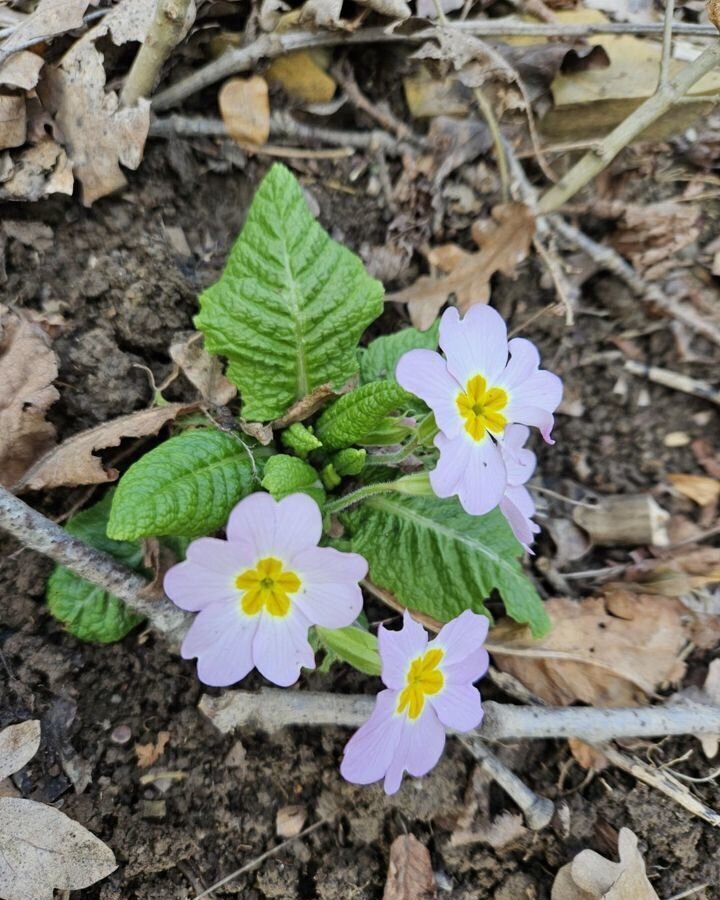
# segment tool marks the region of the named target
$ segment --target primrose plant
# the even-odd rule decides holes
[[[536,346],[521,337],[508,341],[505,323],[491,307],[476,304],[463,317],[452,307],[425,333],[409,327],[359,346],[364,331],[383,311],[383,289],[354,254],[332,240],[310,213],[299,184],[285,167],[275,165],[260,185],[221,278],[201,295],[195,323],[204,336],[206,350],[227,359],[227,376],[239,389],[239,409],[180,419],[176,433],[129,466],[113,493],[69,522],[69,530],[142,572],[142,540],[152,538],[181,560],[165,574],[165,592],[177,606],[196,614],[182,645],[183,657],[197,660],[198,678],[207,685],[226,686],[240,682],[254,669],[274,685],[290,686],[322,655],[321,671],[340,661],[383,681],[373,714],[348,743],[340,771],[350,782],[367,783],[384,778],[387,792],[398,790],[404,772],[422,776],[440,759],[447,729],[466,731],[482,721],[481,696],[473,685],[487,670],[488,657],[483,645],[492,617],[485,600],[496,591],[508,615],[540,637],[550,626],[543,604],[518,559],[538,531],[527,483],[535,467],[535,454],[525,447],[533,427],[550,443],[554,412],[562,396],[560,379],[541,369]],[[139,623],[121,601],[57,568],[47,589],[50,608],[74,635],[87,640],[116,641]],[[401,630],[369,629],[360,585],[366,577],[377,595],[442,627],[434,639],[406,611]]]

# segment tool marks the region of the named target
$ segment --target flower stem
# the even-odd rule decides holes
[[[341,497],[325,506],[325,513],[328,515],[337,513],[367,498],[377,494],[391,492],[395,490],[395,481],[389,481],[366,485]]]

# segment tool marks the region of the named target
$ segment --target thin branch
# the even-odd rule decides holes
[[[510,182],[507,158],[504,144],[497,119],[494,112],[492,105],[480,87],[474,89],[474,94],[478,107],[484,118],[488,127],[493,141],[501,189],[501,203],[507,203],[509,199]]]
[[[691,87],[720,63],[720,39],[716,41],[704,50],[702,54],[683,68],[675,78],[662,85],[657,92],[640,106],[573,166],[563,178],[540,198],[538,208],[539,214],[547,214],[557,210],[610,164],[618,154],[675,104],[679,98],[685,96]]]
[[[691,734],[695,735],[720,733],[720,707],[700,704],[690,704],[632,708],[550,707],[518,706],[487,701],[484,705],[485,717],[476,735],[484,740],[547,739],[575,737],[588,742],[601,742],[619,738]],[[200,708],[221,732],[227,733],[239,728],[254,727],[271,733],[283,727],[301,725],[358,727],[370,717],[374,703],[374,697],[362,695],[346,695],[305,691],[285,691],[264,687],[258,693],[241,690],[228,691],[217,697],[202,695]]]
[[[681,392],[707,400],[720,406],[720,392],[706,381],[692,378],[686,375],[662,368],[643,364],[633,360],[626,360],[624,366],[626,370],[635,375],[644,377],[653,382]]]
[[[193,94],[232,75],[252,69],[263,59],[271,59],[296,50],[335,46],[349,46],[379,43],[422,43],[436,36],[436,29],[423,29],[413,34],[390,32],[380,26],[351,32],[316,32],[302,31],[262,36],[248,46],[229,50],[220,57],[156,95],[152,102],[155,111],[167,110]],[[494,22],[486,20],[471,20],[452,23],[450,29],[487,38],[499,38],[511,36],[579,38],[599,34],[662,35],[662,24],[630,25],[623,23],[607,23],[572,25],[534,24],[518,22]],[[717,36],[717,30],[711,26],[679,23],[674,29],[676,35]]]
[[[187,33],[195,17],[195,7],[194,0],[157,0],[154,17],[147,34],[139,50],[125,81],[120,100],[122,106],[133,106],[142,98],[150,96],[159,78],[162,67],[173,51]]]
[[[93,548],[73,536],[0,486],[0,528],[10,533],[26,546],[50,558],[69,569],[75,574],[101,587],[124,601],[131,610],[148,619],[153,628],[174,644],[179,644],[189,625],[190,617],[164,597],[147,598],[148,583],[146,579],[119,563],[111,556]]]
[[[674,0],[666,0],[664,18],[664,24],[661,63],[658,87],[659,90],[668,83],[670,75],[670,69],[672,54],[674,4]]]

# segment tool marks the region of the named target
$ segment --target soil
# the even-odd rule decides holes
[[[382,896],[392,839],[411,831],[430,849],[441,895],[458,900],[548,898],[555,872],[585,846],[616,859],[617,831],[627,825],[639,835],[651,878],[662,898],[705,884],[705,898],[720,898],[718,832],[625,774],[610,768],[583,785],[586,773],[571,763],[565,742],[516,743],[497,751],[535,790],[558,801],[564,811],[554,826],[537,835],[525,830],[500,851],[485,842],[457,845],[451,839],[458,820],[467,813],[476,772],[468,754],[452,740],[441,763],[426,779],[407,780],[396,797],[385,797],[378,785],[360,789],[342,782],[337,769],[346,733],[336,729],[288,729],[271,736],[249,732],[221,737],[195,707],[202,692],[191,663],[179,660],[148,632],[137,631],[115,646],[84,645],[63,632],[42,605],[50,563],[3,538],[0,568],[0,727],[33,716],[44,720],[43,750],[14,780],[22,795],[54,803],[111,845],[120,865],[112,876],[81,894],[87,900],[188,900],[223,876],[276,845],[277,810],[291,804],[304,806],[308,824],[326,817],[328,824],[215,892],[215,898],[317,898],[321,900],[371,900]],[[198,291],[216,279],[265,164],[251,161],[242,172],[183,145],[150,144],[144,164],[124,193],[84,210],[73,200],[1,208],[1,217],[49,224],[55,237],[49,252],[8,240],[4,292],[17,307],[61,312],[69,325],[55,343],[60,359],[60,399],[51,412],[61,437],[150,403],[149,368],[159,384],[171,369],[167,350],[175,332],[190,329]],[[555,448],[539,448],[539,468],[547,485],[566,494],[655,491],[667,472],[701,472],[688,444],[668,448],[665,436],[677,430],[718,443],[718,420],[707,421],[708,404],[653,384],[631,382],[611,340],[629,334],[649,360],[700,377],[711,377],[711,349],[699,340],[700,362],[679,361],[675,337],[666,320],[651,317],[623,285],[608,276],[595,276],[586,284],[573,329],[549,314],[536,318],[527,332],[541,345],[544,361],[564,378],[574,414],[559,416]],[[362,180],[349,192],[351,162],[304,162],[296,170],[334,236],[367,255],[385,240],[388,217],[381,198],[366,191]],[[531,260],[515,280],[497,279],[492,302],[517,328],[554,298]],[[375,681],[338,670],[304,679],[312,688],[374,692]],[[691,738],[663,743],[664,760],[695,750],[684,771],[703,776],[709,769]],[[82,492],[58,492],[28,499],[49,514],[68,512]],[[155,742],[164,730],[170,738],[153,767],[140,769],[134,746]],[[543,574],[555,550],[545,533],[534,566],[546,591],[554,590]],[[585,569],[627,558],[627,552],[603,550],[582,559]],[[491,816],[515,811],[510,800],[492,785],[488,803]],[[713,780],[693,787],[709,805],[720,805],[720,791]],[[192,253],[175,251],[167,229],[182,228]],[[443,239],[467,238],[466,228],[450,219]],[[397,327],[402,311],[391,309],[375,330]],[[568,518],[568,506],[551,499],[545,515]],[[401,287],[413,280],[412,266],[388,287]],[[666,495],[662,503],[676,513],[688,508]],[[168,395],[187,396],[188,386],[176,381]],[[487,697],[503,697],[488,683]]]

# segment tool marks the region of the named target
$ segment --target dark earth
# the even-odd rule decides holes
[[[453,844],[454,830],[481,830],[481,816],[517,811],[497,786],[486,787],[468,753],[452,740],[439,766],[424,780],[407,779],[399,794],[387,799],[378,785],[362,789],[344,783],[337,770],[347,732],[337,729],[287,729],[270,736],[251,732],[222,737],[195,707],[202,691],[191,663],[179,659],[142,627],[114,646],[91,646],[68,636],[42,605],[50,562],[3,538],[0,578],[0,727],[31,717],[43,719],[45,739],[40,753],[15,779],[15,788],[27,797],[53,803],[111,845],[120,866],[107,880],[81,893],[86,900],[186,900],[280,842],[275,830],[278,810],[291,804],[304,806],[307,825],[327,817],[327,824],[212,894],[217,897],[361,900],[382,897],[391,841],[410,831],[429,848],[441,898],[548,899],[555,872],[587,846],[616,860],[618,830],[627,825],[638,834],[651,879],[663,900],[695,886],[708,885],[697,897],[720,898],[718,832],[662,796],[612,767],[588,781],[563,742],[516,743],[496,750],[537,791],[568,810],[541,834],[525,830],[498,851],[485,842]],[[198,292],[218,276],[267,159],[236,168],[203,144],[150,142],[144,163],[123,194],[100,201],[87,211],[71,199],[0,208],[2,218],[45,223],[53,232],[52,247],[39,250],[10,238],[6,247],[5,301],[19,308],[61,313],[68,325],[53,344],[60,358],[59,400],[50,412],[61,438],[152,402],[147,366],[159,384],[171,369],[168,348],[175,332],[190,329]],[[673,513],[692,509],[659,486],[668,472],[702,472],[688,445],[668,448],[664,438],[676,430],[718,445],[718,420],[708,418],[709,403],[627,376],[613,339],[630,336],[647,361],[698,377],[713,377],[712,347],[695,338],[696,361],[681,360],[669,321],[653,314],[616,279],[600,273],[587,280],[572,329],[556,314],[536,315],[555,298],[535,257],[521,265],[517,281],[495,277],[492,303],[518,328],[541,345],[544,363],[564,377],[571,415],[559,415],[555,447],[537,447],[543,484],[566,495],[651,491]],[[350,180],[354,161],[290,161],[318,208],[321,222],[339,239],[371,261],[386,238],[389,214],[365,176]],[[302,679],[316,689],[375,692],[377,681],[339,669]],[[663,742],[661,759],[672,760],[695,748],[683,771],[701,777],[713,769],[689,738]],[[28,501],[55,518],[87,499],[82,489],[29,496]],[[531,567],[547,596],[558,590],[550,578],[556,548],[545,530]],[[161,732],[169,732],[168,744],[152,768],[139,769],[134,746],[156,742]],[[626,550],[595,549],[574,568],[590,569],[628,560]],[[442,238],[467,244],[467,221],[448,215]],[[404,309],[392,307],[372,329],[373,334],[403,325]],[[402,288],[424,270],[418,255],[387,288]],[[709,806],[720,806],[720,789],[713,780],[692,788]],[[545,499],[542,520],[571,514],[561,500]],[[182,228],[191,255],[176,250],[167,229]],[[717,203],[709,203],[704,242],[716,232]],[[689,679],[707,669],[708,653],[691,657]],[[168,399],[194,396],[181,379],[168,390]],[[587,582],[573,581],[576,596],[593,591]],[[422,224],[428,213],[421,205],[408,214]],[[131,447],[121,467],[152,443]],[[370,606],[373,620],[387,618],[387,610]],[[487,697],[509,700],[488,682]],[[481,196],[479,211],[487,211],[494,198]],[[648,186],[629,187],[644,202]],[[630,168],[634,150],[615,163]],[[473,821],[474,783],[481,803]],[[600,237],[603,223],[586,223]]]

